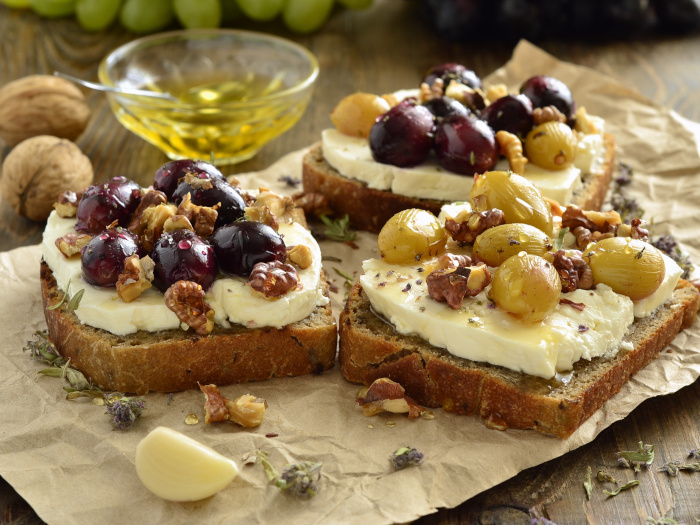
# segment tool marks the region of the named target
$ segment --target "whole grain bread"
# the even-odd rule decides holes
[[[150,333],[142,331],[125,336],[117,336],[109,332],[82,324],[73,312],[66,309],[66,303],[52,310],[61,300],[63,292],[57,288],[51,269],[42,261],[40,272],[44,308],[49,336],[63,357],[70,360],[71,365],[83,372],[92,383],[104,390],[140,394],[150,391],[169,392],[197,388],[199,383],[221,385],[312,373],[317,374],[334,367],[337,344],[337,327],[329,304],[317,307],[307,318],[279,329],[267,327],[251,329],[239,325],[226,329],[217,326],[211,334],[203,336],[177,329]],[[328,294],[327,284],[324,278],[324,294]]]
[[[614,358],[596,358],[590,361],[581,360],[575,364],[571,375],[565,380],[546,380],[486,363],[475,362],[454,356],[445,350],[431,345],[419,337],[398,334],[390,324],[371,310],[370,303],[359,282],[355,284],[340,318],[340,335],[339,358],[342,374],[350,381],[369,385],[378,378],[387,377],[401,384],[408,395],[424,406],[437,407],[460,414],[480,416],[489,427],[500,429],[530,429],[564,438],[570,435],[611,397],[615,395],[630,378],[650,362],[674,339],[678,332],[694,323],[700,299],[698,289],[682,279],[670,299],[648,318],[636,320],[623,340],[633,344],[633,350],[621,350]]]
[[[387,190],[371,189],[363,182],[343,176],[324,160],[320,143],[313,146],[303,159],[303,185],[305,193],[319,193],[325,196],[335,215],[341,217],[348,215],[353,226],[359,229],[377,233],[392,216],[405,209],[414,208],[427,209],[437,216],[442,206],[451,202],[402,196]],[[604,134],[605,153],[603,160],[591,173],[585,174],[582,178],[583,185],[575,193],[571,203],[587,210],[599,210],[602,205],[614,171],[615,143],[612,135]],[[469,196],[455,196],[455,200],[465,200]]]

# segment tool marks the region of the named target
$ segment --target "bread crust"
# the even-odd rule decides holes
[[[170,330],[151,333],[142,331],[125,336],[117,336],[106,331],[81,324],[76,315],[66,309],[65,304],[55,309],[47,309],[59,303],[63,293],[58,289],[51,269],[42,261],[40,273],[44,310],[50,338],[63,357],[70,360],[71,365],[82,371],[93,384],[104,390],[143,394],[149,391],[170,392],[198,388],[198,383],[222,385],[267,379],[273,377],[296,376],[312,373],[317,374],[334,367],[337,343],[337,327],[329,304],[317,307],[308,318],[279,329],[268,327],[249,329],[242,326],[234,326],[228,330],[217,326],[209,336],[198,336],[191,331]],[[327,284],[324,293],[328,295]]]
[[[309,193],[315,192],[325,195],[331,208],[337,216],[348,215],[353,226],[362,230],[379,233],[386,222],[395,214],[405,209],[414,208],[425,209],[438,216],[442,206],[450,202],[430,199],[421,199],[403,196],[390,191],[370,188],[362,182],[344,177],[324,160],[320,143],[313,146],[303,159],[303,180],[304,192]],[[614,171],[615,143],[612,135],[604,134],[605,153],[603,161],[592,173],[584,175],[582,188],[575,192],[572,203],[586,210],[600,210]]]
[[[694,323],[700,300],[698,290],[688,282],[681,280],[672,297],[653,314],[647,318],[635,321],[625,339],[635,347],[631,350],[621,350],[614,358],[596,358],[590,361],[581,360],[575,364],[570,381],[545,380],[485,363],[479,363],[454,356],[445,350],[431,345],[419,337],[397,334],[391,325],[371,311],[369,300],[358,280],[351,291],[347,304],[340,316],[339,360],[342,374],[350,381],[370,385],[376,378],[387,377],[401,384],[409,395],[424,406],[437,407],[460,414],[480,416],[488,427],[500,429],[512,428],[530,429],[564,438],[569,436],[610,398],[617,393],[630,378],[650,362],[674,339],[678,332]]]

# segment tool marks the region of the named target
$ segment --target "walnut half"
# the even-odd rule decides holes
[[[268,263],[260,262],[256,264],[250,274],[247,284],[253,289],[263,294],[267,298],[284,296],[288,291],[301,286],[296,269],[292,265],[275,260]]]
[[[205,293],[200,284],[190,281],[180,280],[169,287],[164,294],[165,303],[168,308],[176,314],[179,320],[195,330],[198,335],[208,335],[213,329],[214,325],[213,318],[215,313],[213,309],[204,301]]]
[[[140,296],[142,292],[151,287],[151,283],[154,277],[153,271],[155,267],[155,263],[148,255],[140,260],[138,255],[131,255],[125,261],[124,270],[119,276],[116,285],[118,296],[125,302],[131,302]]]

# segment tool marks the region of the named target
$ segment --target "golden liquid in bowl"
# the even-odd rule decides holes
[[[169,93],[184,104],[176,109],[169,103],[145,102],[134,97],[113,96],[111,100],[116,117],[125,127],[162,150],[172,159],[190,158],[203,160],[220,165],[241,162],[254,156],[264,144],[291,128],[299,119],[305,110],[311,94],[310,90],[282,98],[259,99],[282,89],[282,74],[270,78],[250,74],[242,79],[215,79],[204,83],[198,78],[185,78],[176,82],[145,86],[147,89]],[[230,104],[248,102],[243,106]]]

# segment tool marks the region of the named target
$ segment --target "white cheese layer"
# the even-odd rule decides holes
[[[279,233],[283,236],[286,246],[303,244],[311,249],[313,260],[312,265],[308,268],[298,271],[301,288],[289,291],[279,298],[268,299],[251,289],[242,278],[224,278],[216,280],[208,292],[205,299],[216,312],[214,320],[218,324],[226,326],[228,322],[245,325],[250,328],[261,326],[269,326],[279,328],[304,318],[311,314],[317,305],[326,305],[329,300],[322,292],[319,285],[321,270],[321,253],[317,243],[309,231],[297,223],[279,225]]]
[[[486,295],[488,288],[475,297],[465,299],[462,308],[454,310],[430,298],[425,282],[426,272],[420,273],[417,266],[403,266],[389,265],[376,258],[364,262],[364,272],[361,281],[374,309],[392,323],[399,333],[417,335],[435,346],[444,348],[454,355],[476,361],[486,362],[544,378],[552,378],[559,372],[570,370],[576,361],[615,353],[619,349],[622,338],[633,321],[633,303],[628,297],[614,293],[608,286],[600,285],[593,291],[580,290],[562,295],[569,300],[587,305],[582,311],[565,304],[558,305],[553,313],[540,323],[523,323],[501,310],[491,307]]]
[[[69,297],[74,296],[80,289],[85,291],[75,314],[83,324],[106,330],[116,335],[126,335],[142,330],[151,332],[182,327],[175,314],[165,306],[162,293],[155,288],[148,289],[132,302],[126,303],[119,298],[115,287],[98,287],[83,282],[80,256],[66,258],[55,245],[55,239],[73,230],[77,220],[60,218],[54,211],[48,219],[42,242],[43,258],[52,270],[59,288],[65,291],[70,281]],[[243,283],[226,287],[216,297],[211,288],[205,299],[215,311],[215,322],[225,327],[230,326],[228,320],[250,326],[273,326],[278,327],[295,322],[308,316],[316,305],[326,305],[329,299],[320,292],[321,255],[317,244],[311,235],[300,225],[280,224],[280,233],[284,234],[285,244],[306,244],[313,251],[314,263],[311,267],[298,271],[304,289],[288,293],[284,301],[265,299]],[[229,310],[239,312],[235,317],[228,314]],[[237,290],[229,298],[228,288]],[[222,281],[235,281],[235,279],[222,279]]]

